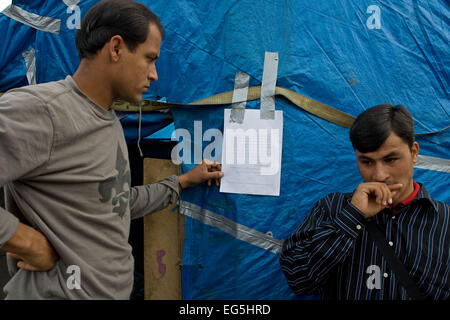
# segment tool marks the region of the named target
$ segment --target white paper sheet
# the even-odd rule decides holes
[[[281,166],[283,126],[283,113],[279,110],[275,110],[275,120],[266,120],[260,119],[260,110],[246,109],[244,119],[242,124],[230,122],[230,115],[231,109],[224,109],[224,130],[222,150],[222,169],[224,176],[221,180],[220,192],[246,194],[279,196],[280,192]]]

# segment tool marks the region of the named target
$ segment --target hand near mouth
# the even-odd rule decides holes
[[[404,186],[401,184],[394,184],[388,185],[384,183],[378,182],[364,182],[359,185],[355,191],[352,198],[351,203],[358,209],[368,218],[369,218],[377,214],[387,206],[393,204],[393,199],[397,192]]]

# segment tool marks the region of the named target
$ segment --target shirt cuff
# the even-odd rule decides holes
[[[0,248],[13,236],[16,231],[19,224],[19,219],[12,214],[5,210],[1,208],[0,209]]]
[[[364,228],[365,222],[367,219],[363,213],[358,209],[352,205],[350,201],[346,202],[342,208],[341,212],[338,213],[336,217],[336,222],[339,227],[352,238],[355,239],[357,238]]]

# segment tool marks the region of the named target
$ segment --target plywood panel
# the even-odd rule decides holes
[[[181,291],[181,268],[184,233],[184,217],[179,214],[178,209],[174,210],[175,204],[163,210],[154,213],[144,217],[144,256],[145,300],[158,300],[165,299],[176,300],[182,298]],[[179,172],[179,167],[170,160],[147,158],[144,161],[144,184],[154,183],[166,177]]]

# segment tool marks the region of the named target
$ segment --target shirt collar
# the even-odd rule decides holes
[[[436,212],[439,211],[435,202],[431,197],[425,187],[421,183],[417,183],[420,187],[420,188],[417,195],[413,201],[428,201],[433,207]]]
[[[423,201],[431,203],[431,204],[437,213],[437,208],[435,203],[424,186],[420,183],[413,181],[414,189],[412,193],[405,199],[399,203],[396,207],[392,208],[389,208],[395,213],[399,209],[402,207],[409,205],[411,202],[416,201]]]
[[[419,184],[417,182],[413,181],[413,185],[414,189],[413,191],[407,198],[400,202],[401,204],[406,206],[407,205],[412,201],[413,201],[419,192],[421,188]]]

